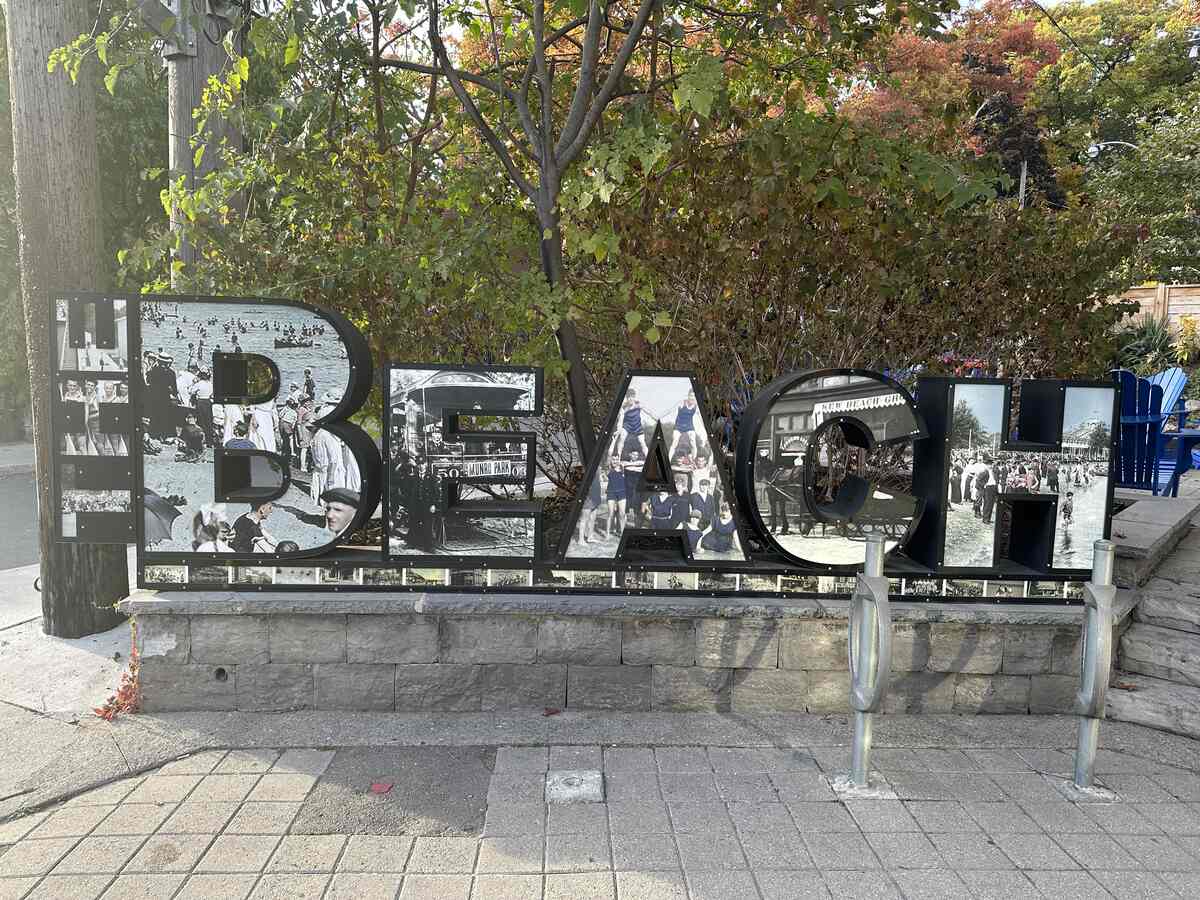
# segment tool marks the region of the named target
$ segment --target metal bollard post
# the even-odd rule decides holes
[[[1100,725],[1104,715],[1106,696],[1112,665],[1113,609],[1116,590],[1114,583],[1115,545],[1109,540],[1097,540],[1094,545],[1092,578],[1085,586],[1085,614],[1083,628],[1081,658],[1081,683],[1075,699],[1075,712],[1079,716],[1078,741],[1075,759],[1074,784],[1078,789],[1092,789]]]
[[[892,633],[887,581],[883,576],[885,547],[882,535],[868,535],[864,572],[858,576],[850,611],[848,651],[851,680],[850,704],[854,712],[854,730],[850,782],[855,788],[869,787],[872,715],[880,709],[887,690],[890,673]]]

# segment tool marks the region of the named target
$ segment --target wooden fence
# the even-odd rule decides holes
[[[1158,318],[1165,318],[1170,322],[1172,329],[1178,330],[1180,317],[1187,315],[1200,317],[1200,284],[1187,284],[1185,285],[1161,285],[1131,289],[1123,295],[1123,299],[1133,300],[1139,303],[1140,309],[1136,316],[1148,315]]]

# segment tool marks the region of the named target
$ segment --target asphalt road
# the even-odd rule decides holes
[[[0,569],[29,565],[38,562],[37,529],[37,502],[32,474],[0,477],[0,535],[4,536],[0,543]]]

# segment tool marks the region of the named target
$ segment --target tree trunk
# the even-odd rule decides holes
[[[75,637],[105,631],[125,620],[113,607],[129,590],[125,547],[56,543],[50,513],[51,419],[49,365],[49,297],[53,290],[103,289],[105,282],[99,214],[100,189],[93,94],[86,80],[95,73],[85,64],[75,87],[62,72],[47,73],[46,60],[53,49],[69,42],[91,26],[87,0],[8,0],[5,6],[12,111],[21,285],[31,383],[39,522],[43,631],[54,636]]]
[[[584,463],[590,458],[595,446],[595,435],[591,415],[587,377],[574,321],[563,318],[556,333],[562,358],[568,363],[567,382],[578,446]],[[562,241],[560,225],[557,214],[551,205],[549,212],[539,211],[539,219],[541,231],[541,256],[544,274],[551,288],[560,283],[563,277]]]

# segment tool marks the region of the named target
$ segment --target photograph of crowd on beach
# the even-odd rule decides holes
[[[315,312],[263,303],[170,303],[162,301],[141,304],[141,357],[138,375],[142,380],[144,547],[147,551],[245,554],[294,552],[326,545],[349,526],[358,509],[361,479],[355,458],[343,441],[315,424],[339,403],[349,386],[349,368],[342,343],[333,325]],[[281,498],[258,504],[215,502],[215,448],[261,450],[281,455],[289,467],[290,485]],[[280,388],[277,398],[254,404],[213,402],[213,353],[267,354],[279,368]]]
[[[1005,389],[1001,384],[955,384],[953,391],[944,566],[987,567],[993,566],[1000,501],[1004,496],[1052,495],[1058,498],[1051,565],[1055,568],[1087,569],[1091,565],[1093,542],[1103,536],[1108,493],[1114,389],[1106,387],[1066,387],[1065,392],[1061,451],[1052,453],[1000,449],[1005,439],[1003,432]]]
[[[800,559],[828,565],[860,565],[864,560],[867,533],[882,533],[889,551],[905,537],[920,504],[912,496],[912,442],[905,439],[920,431],[908,399],[891,382],[860,375],[832,374],[808,378],[787,390],[769,409],[759,433],[753,468],[756,495],[764,526],[787,552]],[[870,451],[849,439],[838,419],[854,418],[869,430],[876,447]],[[813,480],[811,497],[806,499],[806,479]],[[822,513],[819,517],[809,508],[810,499]],[[863,503],[856,510],[851,502],[861,497]],[[844,515],[854,509],[853,522]]]
[[[536,407],[537,380],[534,370],[480,371],[396,366],[390,369],[388,412],[389,455],[388,553],[396,557],[438,555],[531,558],[537,554],[535,521],[532,516],[475,512],[447,507],[450,480],[459,482],[458,501],[464,504],[497,500],[526,501],[527,446],[522,442],[506,441],[499,434],[496,440],[472,440],[449,438],[442,432],[446,409],[483,410],[511,413],[514,418],[533,413]],[[520,426],[511,422],[480,423],[464,412],[460,420],[460,430],[514,430]]]
[[[75,305],[74,309],[83,317],[83,322],[71,322],[72,304],[65,299],[57,299],[55,303],[54,329],[55,355],[59,372],[127,373],[128,369],[128,339],[127,304],[125,300],[100,300]],[[115,327],[115,347],[98,348],[97,313],[103,314],[110,303]],[[71,339],[72,331],[82,335],[81,346],[74,346]]]
[[[695,559],[741,561],[746,559],[734,515],[732,493],[726,491],[690,378],[679,376],[634,375],[620,400],[614,427],[601,451],[600,463],[586,487],[581,512],[566,549],[566,558],[615,558],[625,528],[684,531]],[[650,462],[651,475],[670,478],[670,484],[662,483],[650,490],[646,476],[648,459],[661,453],[669,472],[659,471],[657,461]]]

